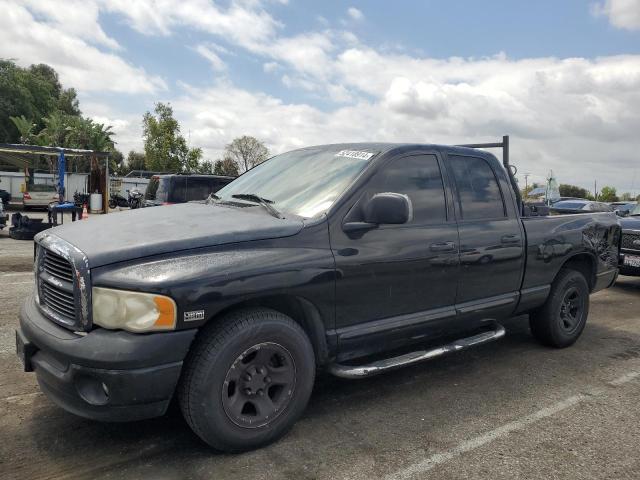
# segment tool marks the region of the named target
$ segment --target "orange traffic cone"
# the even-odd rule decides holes
[[[88,213],[87,206],[86,204],[83,204],[82,219],[83,220],[84,220],[88,219],[89,215]]]

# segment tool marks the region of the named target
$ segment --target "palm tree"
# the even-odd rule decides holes
[[[61,147],[66,146],[66,139],[68,132],[67,126],[68,122],[67,116],[59,112],[55,112],[43,119],[45,126],[38,135],[41,144],[50,146]]]
[[[10,118],[18,130],[20,134],[20,143],[25,144],[29,143],[29,142],[33,136],[33,131],[35,124],[31,122],[31,120],[26,119],[24,115],[19,116],[21,117],[17,117],[11,116]]]

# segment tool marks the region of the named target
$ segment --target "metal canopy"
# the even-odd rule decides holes
[[[78,157],[90,155],[97,157],[108,157],[110,152],[98,152],[91,150],[78,149],[59,147],[43,146],[16,144],[0,144],[0,152],[24,154],[52,155],[57,157],[62,151],[66,157]]]

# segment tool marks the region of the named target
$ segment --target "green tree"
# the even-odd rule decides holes
[[[632,194],[628,192],[625,192],[620,195],[620,201],[632,201],[633,199],[633,198]]]
[[[80,116],[80,111],[76,93],[74,89],[64,89],[61,85],[57,74],[54,69],[45,64],[33,65],[27,68],[18,67],[13,61],[0,59],[0,142],[9,143],[20,143],[20,133],[10,118],[24,116],[35,124],[33,132],[36,136],[46,125],[44,119],[57,112],[67,115]]]
[[[235,161],[228,157],[223,158],[225,159],[220,160],[216,160],[213,167],[213,174],[219,175],[232,176],[239,176],[238,166]]]
[[[560,196],[565,197],[588,198],[589,192],[585,189],[577,186],[566,184],[562,184],[559,186]]]
[[[604,186],[601,191],[598,197],[598,200],[604,202],[612,202],[619,201],[615,187]]]
[[[201,161],[196,171],[196,173],[205,174],[213,174],[214,165],[212,161],[210,160]]]
[[[40,144],[58,147],[70,147],[66,141],[69,130],[68,131],[69,123],[66,115],[57,111],[43,119],[44,127],[38,134]]]
[[[143,153],[132,151],[130,151],[127,156],[125,170],[123,174],[127,175],[126,174],[134,170],[146,170],[146,161],[145,156]]]
[[[20,135],[19,140],[21,144],[28,144],[33,137],[33,131],[36,125],[32,121],[25,118],[23,114],[19,117],[15,117],[11,116],[10,119],[12,121],[19,132]]]
[[[143,136],[147,169],[164,172],[195,171],[203,152],[198,148],[190,149],[185,139],[180,133],[180,127],[178,122],[173,116],[173,111],[170,104],[156,103],[153,115],[147,111],[143,117]]]
[[[264,143],[253,137],[247,135],[236,138],[229,144],[225,148],[225,158],[229,158],[236,163],[239,172],[245,172],[268,158],[269,152]]]

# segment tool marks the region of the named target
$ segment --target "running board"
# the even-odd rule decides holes
[[[456,352],[474,346],[500,339],[505,335],[505,330],[502,325],[495,323],[492,330],[454,341],[451,343],[429,350],[421,350],[394,357],[373,362],[369,364],[352,366],[333,363],[328,368],[329,372],[338,377],[353,379],[363,378],[435,358],[452,352]]]

